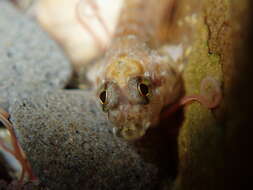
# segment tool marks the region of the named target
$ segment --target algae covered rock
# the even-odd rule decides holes
[[[250,20],[251,2],[246,0],[240,1],[207,0],[202,2],[201,15],[197,22],[196,34],[197,36],[193,44],[193,50],[188,59],[188,64],[184,76],[186,94],[200,93],[201,84],[205,77],[210,77],[220,82],[223,98],[218,108],[213,110],[209,110],[198,103],[194,103],[185,107],[185,119],[179,135],[179,169],[175,184],[173,189],[180,190],[192,189],[196,190],[209,189],[240,189],[249,184],[252,176],[252,154],[250,150],[252,143],[251,137],[252,131],[252,109],[248,106],[252,104],[252,89],[249,84],[253,81],[251,58],[252,54],[252,23]]]

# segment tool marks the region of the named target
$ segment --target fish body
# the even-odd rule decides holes
[[[114,36],[110,45],[104,57],[90,74],[96,89],[96,96],[102,108],[108,115],[109,120],[115,125],[115,133],[127,140],[134,140],[143,136],[148,128],[152,127],[157,125],[160,119],[160,113],[165,106],[173,103],[182,95],[182,85],[181,74],[175,65],[176,64],[168,55],[164,55],[160,50],[167,43],[166,39],[173,8],[176,1],[172,0],[163,0],[159,1],[151,0],[126,0],[122,10]]]

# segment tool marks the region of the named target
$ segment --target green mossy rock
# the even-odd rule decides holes
[[[240,189],[249,182],[251,167],[250,144],[252,145],[251,139],[249,134],[252,134],[252,129],[250,129],[252,112],[249,107],[252,91],[249,87],[252,80],[252,67],[250,63],[250,50],[252,45],[251,32],[251,25],[248,19],[250,11],[249,1],[245,0],[239,2],[226,0],[205,0],[201,12],[202,16],[198,18],[196,26],[196,36],[184,75],[186,95],[196,94],[200,93],[200,87],[202,80],[206,77],[211,77],[222,83],[223,98],[218,109],[213,110],[209,110],[198,103],[193,103],[185,107],[185,119],[179,135],[178,143],[179,149],[179,161],[178,174],[173,189],[176,190],[187,190],[192,189],[196,190],[221,189]]]

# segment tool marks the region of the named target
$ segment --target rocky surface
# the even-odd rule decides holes
[[[43,183],[51,189],[106,189],[110,190],[131,189],[155,189],[158,177],[158,170],[154,165],[146,163],[129,144],[116,137],[112,133],[111,126],[95,103],[91,98],[89,93],[82,91],[57,91],[59,92],[50,93],[45,96],[39,96],[25,99],[11,107],[11,119],[23,148],[27,154],[36,174]]]
[[[1,70],[0,79],[0,106],[7,110],[11,104],[20,99],[36,93],[40,94],[49,91],[62,88],[67,84],[72,74],[72,68],[68,61],[59,48],[37,24],[20,13],[10,4],[6,0],[1,0],[0,3],[0,48],[0,72]]]
[[[191,189],[198,190],[248,189],[252,184],[251,180],[253,167],[252,163],[253,155],[251,150],[252,144],[252,106],[252,96],[253,92],[249,85],[253,82],[252,73],[252,35],[253,31],[252,14],[252,1],[247,0],[237,1],[211,0],[204,0],[200,11],[201,17],[196,20],[198,28],[196,28],[197,40],[193,46],[193,50],[188,59],[188,66],[184,74],[185,86],[187,94],[198,93],[201,82],[205,77],[210,76],[221,82],[221,86],[223,98],[218,108],[214,110],[208,110],[202,105],[195,103],[188,106],[185,110],[185,119],[179,135],[179,168],[177,178],[173,190],[187,190]]]
[[[178,142],[179,144],[179,168],[174,190],[198,189],[199,190],[203,189],[207,190],[218,189],[223,189],[224,181],[223,173],[224,155],[224,146],[223,141],[225,132],[223,124],[216,116],[217,109],[210,110],[197,102],[195,102],[185,107],[185,115],[184,122],[180,131]],[[208,43],[211,35],[209,27],[211,27],[207,23],[213,16],[219,10],[227,6],[225,3],[207,0],[202,2],[202,9],[197,11],[200,16],[196,17],[195,33],[196,37],[192,45],[192,51],[187,60],[188,64],[183,76],[185,85],[186,95],[205,93],[200,90],[203,81],[207,78],[215,80],[221,85],[223,82],[223,76],[221,56],[218,53],[211,51]],[[219,23],[226,22],[228,18],[224,16],[228,13],[224,11],[221,13]],[[221,100],[219,107],[220,107],[224,100]],[[219,28],[221,24],[217,24]],[[223,35],[223,39],[227,36]],[[206,10],[212,10],[212,12],[208,11]]]

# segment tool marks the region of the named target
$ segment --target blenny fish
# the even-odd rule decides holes
[[[182,73],[186,64],[181,60],[186,58],[190,51],[188,45],[189,41],[183,34],[180,41],[175,44],[173,40],[175,37],[174,24],[177,19],[178,5],[182,0],[125,0],[118,23],[110,44],[104,55],[92,68],[87,74],[94,87],[94,94],[103,111],[108,115],[108,119],[114,124],[113,130],[116,135],[128,140],[134,140],[142,138],[149,128],[157,126],[160,120],[169,116],[181,106],[189,103],[193,101],[197,101],[209,108],[214,108],[219,105],[221,98],[220,87],[216,80],[210,77],[206,77],[202,82],[200,91],[208,92],[211,99],[203,95],[193,95],[184,97]],[[21,176],[19,182],[23,183],[26,173],[29,180],[38,180],[33,173],[31,167],[23,153],[19,144],[11,122],[8,120],[9,114],[0,108],[0,120],[6,127],[10,133],[11,138],[12,148],[7,147],[2,139],[0,139],[0,147],[14,156],[20,163],[22,167]],[[97,17],[105,28],[106,27],[101,17]],[[94,2],[86,0],[92,4],[95,10],[96,8]],[[92,36],[99,42],[96,35]],[[212,90],[205,90],[211,86]],[[196,15],[192,15],[193,21]],[[87,25],[82,25],[87,29]]]
[[[108,115],[108,119],[114,124],[114,133],[118,136],[122,137],[127,140],[135,140],[141,138],[150,127],[157,126],[161,118],[167,115],[163,111],[168,105],[172,105],[167,113],[169,113],[182,105],[196,100],[211,108],[217,106],[220,99],[219,95],[215,99],[212,103],[200,95],[194,95],[182,98],[183,94],[183,85],[182,74],[184,66],[175,58],[175,54],[179,54],[177,57],[183,56],[187,50],[183,43],[175,46],[169,42],[173,38],[170,35],[173,20],[175,16],[178,1],[174,0],[162,0],[158,1],[152,0],[125,0],[113,38],[104,56],[89,72],[88,77],[93,83],[97,100],[101,106],[102,110]],[[203,83],[210,82],[216,85],[215,81],[207,80]],[[177,51],[170,51],[171,47],[177,48]],[[220,94],[217,86],[215,93]]]

